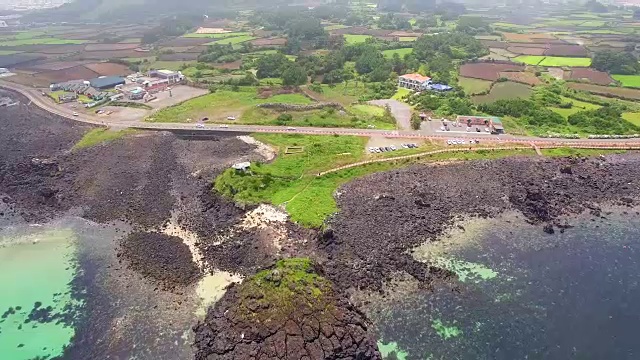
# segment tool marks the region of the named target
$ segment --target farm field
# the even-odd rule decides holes
[[[623,87],[638,88],[640,88],[640,75],[612,75],[613,79],[621,83]]]
[[[640,90],[628,88],[613,87],[607,86],[602,86],[590,84],[578,83],[568,83],[567,85],[572,89],[585,91],[591,93],[608,97],[617,97],[625,99],[636,100],[640,100]]]
[[[410,54],[413,52],[413,48],[399,48],[401,49],[386,50],[382,51],[383,55],[388,58],[392,58],[394,54],[399,54],[400,58],[404,58],[405,55]]]
[[[622,114],[622,118],[631,123],[635,125],[640,127],[640,113],[631,113],[627,112],[629,113],[624,113]]]
[[[466,94],[470,95],[474,95],[488,90],[491,88],[492,82],[487,80],[477,79],[473,78],[459,77],[458,80],[459,86],[464,90]]]
[[[489,103],[504,99],[527,98],[532,94],[532,90],[529,86],[522,84],[509,81],[505,82],[501,82],[494,84],[489,94],[474,96],[471,98],[474,103],[478,104],[485,103]]]
[[[145,121],[154,122],[191,122],[196,121],[204,117],[208,117],[214,120],[223,120],[230,116],[240,118],[244,111],[256,105],[263,103],[309,104],[311,100],[300,94],[287,94],[277,95],[267,98],[259,98],[255,87],[245,87],[236,92],[232,91],[221,91],[201,96],[161,110]]]
[[[533,65],[553,67],[561,67],[565,66],[580,67],[587,67],[591,65],[591,58],[575,58],[567,57],[545,56],[523,55],[524,56],[519,56],[513,59],[514,61],[523,63],[529,65]]]
[[[477,63],[469,63],[465,64],[460,67],[460,77],[466,77],[494,81],[500,77],[500,73],[506,71],[522,71],[526,68],[523,65],[514,63],[495,63],[479,62]]]
[[[543,82],[530,72],[501,72],[500,75],[501,78],[505,78],[509,80],[514,82],[521,83],[533,86],[539,85]]]
[[[188,38],[208,38],[221,39],[230,37],[245,36],[249,36],[252,34],[249,32],[230,32],[226,33],[214,33],[210,34],[202,33],[192,33],[184,35],[183,36],[183,37]]]
[[[13,46],[36,45],[55,45],[78,44],[83,44],[89,42],[86,40],[74,40],[70,39],[50,38],[33,38],[29,39],[22,39],[12,40],[0,41],[0,47],[5,46]]]
[[[418,37],[399,37],[399,41],[402,42],[412,42],[418,39],[416,38]]]
[[[233,45],[257,39],[258,38],[248,35],[240,35],[242,36],[227,37],[204,45],[223,44],[221,45],[231,44]]]
[[[373,37],[370,35],[361,35],[349,34],[345,34],[344,36],[347,44],[355,44],[364,42],[368,39]]]
[[[612,84],[613,80],[608,73],[599,71],[591,68],[571,68],[570,70],[569,79],[576,80],[585,81],[585,80],[598,85],[607,85]]]
[[[372,127],[380,129],[395,129],[395,123],[382,121],[380,117],[384,114],[384,109],[368,105],[356,105],[358,108],[353,107],[348,109],[347,113],[341,112],[335,109],[331,108],[303,111],[289,111],[285,113],[292,118],[285,120],[278,117],[286,112],[284,112],[256,107],[252,107],[246,110],[238,120],[227,122],[257,125],[273,125],[327,127],[341,127],[364,128]]]

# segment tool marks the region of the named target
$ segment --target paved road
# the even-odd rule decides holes
[[[425,135],[409,130],[398,130],[394,131],[388,130],[366,129],[334,128],[299,127],[295,128],[276,126],[246,125],[229,125],[207,124],[202,128],[197,128],[193,123],[153,123],[140,121],[128,122],[111,121],[107,118],[83,114],[74,117],[72,110],[55,104],[38,90],[24,86],[0,81],[0,88],[3,88],[16,91],[27,97],[32,103],[51,113],[76,121],[97,125],[122,128],[130,128],[154,130],[189,130],[207,132],[240,132],[245,133],[250,132],[279,133],[321,135],[330,135],[375,136],[394,137],[399,138],[445,140],[453,138],[470,138],[481,139],[485,142],[502,143],[517,143],[546,145],[555,144],[566,146],[578,146],[582,145],[603,146],[621,145],[640,146],[640,139],[549,139],[529,137],[498,136],[485,134],[471,133],[467,134],[459,133],[449,135],[443,134]]]
[[[385,100],[375,100],[369,101],[370,104],[384,107],[388,105],[390,108],[392,114],[396,120],[401,130],[411,130],[411,126],[410,122],[412,110],[410,106],[406,103],[390,99]]]

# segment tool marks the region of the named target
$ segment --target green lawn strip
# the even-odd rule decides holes
[[[230,44],[234,45],[253,40],[257,39],[258,38],[253,36],[247,35],[242,35],[244,36],[239,36],[224,38],[220,40],[218,40],[214,42],[203,44],[205,45],[224,44],[222,45]]]
[[[622,118],[631,123],[637,126],[640,126],[640,113],[636,113],[638,112],[634,113],[624,113],[622,114]]]
[[[184,35],[183,36],[183,37],[188,38],[207,38],[220,39],[232,37],[243,36],[251,35],[251,33],[249,32],[230,32],[228,33],[222,33],[208,34],[192,33]]]
[[[555,157],[580,156],[586,157],[589,156],[596,156],[608,154],[615,154],[624,153],[625,150],[598,149],[577,149],[573,148],[563,147],[564,148],[542,149],[541,148],[541,152],[544,156]]]
[[[405,96],[412,93],[412,91],[408,89],[404,88],[398,88],[397,92],[392,96],[392,99],[395,100],[400,100]]]
[[[0,50],[0,55],[11,55],[21,53],[21,51],[5,50]]]
[[[491,81],[478,79],[473,78],[459,77],[458,82],[460,86],[464,90],[467,95],[472,95],[484,92],[491,88],[492,83]]]
[[[324,27],[325,31],[336,30],[350,27],[345,25],[339,24],[335,24],[333,25],[329,25]]]
[[[233,111],[242,113],[253,106],[264,103],[310,104],[312,101],[308,98],[300,94],[286,94],[276,95],[265,99],[257,98],[256,87],[242,87],[237,91],[232,91],[224,90],[194,98],[167,108],[160,110],[146,121],[161,122],[187,122],[189,118],[194,119],[198,119],[206,116],[210,116],[211,112],[225,112]]]
[[[418,37],[400,37],[397,39],[401,42],[412,42],[418,39]]]
[[[94,146],[100,144],[113,141],[120,138],[124,137],[126,135],[131,134],[136,131],[132,129],[118,130],[113,130],[106,128],[97,128],[89,131],[73,146],[73,150],[77,150]]]
[[[591,21],[586,21],[578,25],[580,27],[602,27],[606,25],[606,22],[604,21],[593,20]]]
[[[577,67],[587,67],[591,65],[591,58],[564,57],[546,56],[542,61],[538,63],[539,66],[560,67],[566,66]]]
[[[612,78],[621,83],[623,87],[640,88],[640,75],[612,75]]]
[[[550,107],[550,109],[566,118],[567,118],[571,115],[580,111],[587,110],[594,110],[599,108],[602,106],[594,104],[569,98],[565,97],[562,97],[563,102],[572,102],[572,107],[567,109],[563,108],[555,107]]]
[[[370,35],[360,35],[350,34],[346,34],[344,35],[346,43],[350,45],[364,42],[368,39],[373,37]]]
[[[381,53],[387,58],[391,58],[396,54],[398,54],[403,59],[406,54],[410,54],[413,52],[413,48],[401,48],[399,49],[385,50]]]

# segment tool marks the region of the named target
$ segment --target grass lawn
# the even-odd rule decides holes
[[[500,82],[495,84],[492,88],[489,94],[474,96],[471,98],[474,103],[490,103],[499,100],[504,99],[527,98],[531,95],[532,91],[531,87],[523,84],[508,81],[506,82]]]
[[[177,71],[184,65],[190,66],[195,65],[195,61],[151,61],[147,63],[142,63],[141,66],[145,69],[166,69],[170,70]]]
[[[131,134],[136,131],[132,129],[128,129],[116,131],[110,129],[102,128],[96,128],[88,132],[74,145],[73,150],[76,150],[89,147],[108,142],[110,142],[125,136],[126,135]]]
[[[620,35],[625,34],[622,32],[613,30],[603,29],[597,29],[593,30],[583,30],[577,31],[577,33],[582,34],[596,34],[615,35]]]
[[[223,119],[230,115],[237,116],[241,115],[244,111],[258,104],[269,103],[310,104],[311,100],[300,94],[286,94],[276,95],[265,99],[257,98],[256,87],[241,87],[239,91],[219,91],[188,100],[179,104],[160,110],[146,121],[159,122],[189,122],[188,118],[195,121],[203,117],[211,117],[215,114]]]
[[[261,86],[272,85],[282,85],[282,78],[262,78],[264,79],[259,79],[260,83]]]
[[[625,87],[640,88],[640,75],[612,75],[613,78],[617,81],[618,81]]]
[[[458,82],[467,95],[472,95],[481,93],[490,89],[492,83],[491,81],[478,79],[473,78],[459,77]]]
[[[365,84],[361,82],[357,83],[357,87],[355,81],[351,81],[348,83],[342,83],[331,86],[327,84],[322,84],[322,93],[316,93],[310,90],[308,91],[322,101],[331,102],[337,102],[345,106],[347,106],[354,102],[366,91]]]
[[[350,45],[364,42],[368,39],[373,37],[370,35],[362,35],[346,34],[344,35],[346,43]]]
[[[15,54],[20,53],[20,51],[6,50],[0,50],[0,55],[11,55]]]
[[[372,105],[368,105],[359,104],[351,106],[350,111],[354,113],[355,115],[364,116],[380,116],[384,115],[385,110],[381,107]]]
[[[410,54],[413,52],[413,48],[399,48],[401,49],[386,50],[382,52],[385,57],[387,58],[391,58],[395,55],[393,54],[398,54],[402,60],[402,57],[403,59],[405,55]]]
[[[397,39],[401,42],[412,42],[418,39],[416,38],[418,37],[400,37]]]
[[[258,38],[248,35],[244,35],[242,36],[237,36],[224,38],[220,40],[213,42],[205,44],[206,45],[221,44],[225,45],[227,44],[231,44],[233,45],[238,44],[256,39]]]
[[[405,96],[414,92],[409,89],[399,87],[396,92],[392,97],[393,100],[400,100]]]
[[[594,20],[590,21],[586,21],[578,25],[578,26],[583,27],[601,27],[606,25],[606,23],[605,21],[601,21]]]
[[[640,113],[623,113],[621,117],[627,121],[628,121],[637,126],[640,126]]]
[[[591,58],[562,57],[552,56],[543,56],[525,55],[521,55],[523,56],[518,56],[513,59],[515,62],[519,62],[524,63],[529,65],[533,65],[555,67],[569,66],[576,67],[587,67],[591,65]]]
[[[566,118],[567,118],[571,115],[580,111],[587,110],[594,110],[600,108],[601,106],[594,104],[573,99],[564,97],[561,98],[565,102],[570,102],[574,105],[571,108],[567,109],[555,107],[550,107],[551,110],[561,115]]]
[[[515,24],[511,23],[501,22],[497,22],[492,24],[492,26],[497,27],[504,29],[523,30],[530,29],[534,28],[532,26]]]
[[[208,38],[221,39],[231,37],[244,36],[251,35],[251,33],[249,32],[230,32],[228,33],[204,34],[194,33],[183,35],[183,37],[190,38]]]
[[[537,65],[542,61],[544,60],[545,56],[526,55],[522,55],[514,58],[513,61],[518,62],[524,63],[530,65]]]

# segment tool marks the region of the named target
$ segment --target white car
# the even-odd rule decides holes
[[[78,116],[80,115],[76,112],[73,112],[73,116]]]
[[[222,124],[221,123],[220,128],[228,128],[228,125],[224,124]]]
[[[287,127],[287,130],[294,131],[297,129],[294,127]]]
[[[196,128],[205,128],[204,124],[200,123],[198,123],[194,126],[196,126]]]
[[[398,149],[397,148],[395,145],[391,145],[390,148],[393,152],[394,151]]]
[[[236,117],[234,116],[229,116],[228,115],[227,120],[235,121],[236,119]]]

